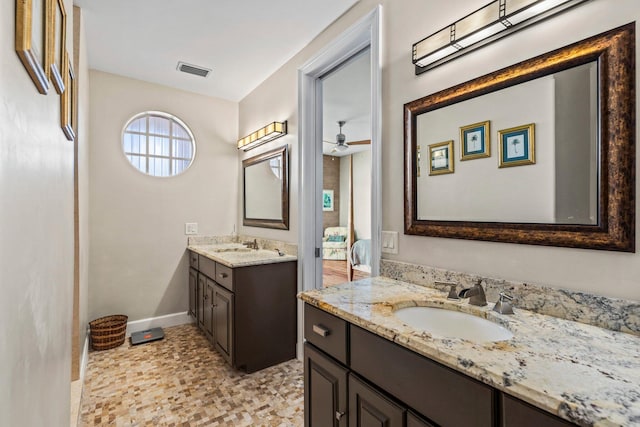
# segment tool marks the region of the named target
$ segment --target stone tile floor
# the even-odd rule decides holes
[[[165,339],[132,347],[128,342],[115,349],[90,353],[81,405],[80,426],[263,426],[286,427],[303,425],[303,384],[302,363],[295,359],[251,374],[239,372],[228,366],[193,324],[165,328]]]

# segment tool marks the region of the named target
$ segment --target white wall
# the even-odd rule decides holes
[[[532,222],[555,222],[555,153],[554,76],[547,76],[512,87],[444,107],[418,116],[416,123],[417,140],[421,147],[421,175],[417,180],[418,218],[433,220]],[[534,123],[536,164],[515,167],[499,168],[500,149],[498,131]],[[460,127],[490,120],[490,129],[485,138],[490,147],[491,156],[469,160],[461,161],[462,143],[460,137]],[[454,174],[429,175],[429,145],[453,140]]]
[[[330,42],[378,4],[382,4],[383,90],[382,180],[383,229],[400,231],[399,254],[387,256],[393,259],[514,280],[523,280],[613,296],[640,299],[640,288],[636,279],[640,274],[640,254],[635,254],[434,238],[404,235],[403,128],[402,106],[407,102],[624,24],[640,18],[637,0],[601,0],[588,2],[560,16],[545,21],[419,76],[415,76],[411,58],[411,45],[417,41],[486,4],[486,0],[451,0],[446,3],[434,0],[362,0],[244,99],[240,102],[240,134],[244,135],[278,117],[289,118],[290,134],[287,140],[292,144],[292,229],[286,235],[286,241],[297,240],[298,158],[297,135],[297,69]]]
[[[237,132],[237,103],[212,98],[92,70],[90,74],[91,111],[90,184],[90,218],[89,319],[120,313],[128,315],[130,321],[184,311],[188,309],[188,261],[185,253],[187,238],[184,234],[185,222],[198,222],[200,235],[231,234],[236,217],[238,163],[235,143]],[[135,170],[128,162],[121,149],[121,133],[124,125],[133,115],[148,110],[160,110],[176,115],[190,127],[196,140],[196,157],[191,167],[184,174],[169,178],[150,177]]]
[[[90,101],[89,82],[88,53],[84,20],[81,20],[80,41],[79,70],[76,71],[79,84],[78,102],[79,106],[78,165],[79,232],[79,242],[80,246],[79,261],[79,278],[80,282],[79,291],[80,304],[79,316],[80,328],[79,332],[80,348],[82,350],[87,333],[86,328],[90,319],[88,317],[89,267],[90,228],[89,223],[89,149],[90,142],[89,135],[89,105]]]
[[[4,47],[0,52],[0,218],[0,285],[2,292],[0,303],[0,426],[63,426],[69,423],[69,400],[73,282],[73,143],[66,139],[60,127],[60,98],[52,88],[47,96],[39,94],[14,50],[15,18],[15,2],[1,2],[0,7],[0,44]],[[67,51],[72,54],[72,1],[64,0],[67,13]]]
[[[371,239],[371,149],[353,154],[353,177],[354,227],[356,239]],[[344,156],[340,158],[340,195],[341,199],[340,204],[340,224],[344,226],[348,225],[349,189],[349,156]]]

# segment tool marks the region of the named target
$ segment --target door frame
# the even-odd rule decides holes
[[[322,217],[320,208],[322,189],[322,144],[315,143],[322,140],[322,90],[320,78],[364,49],[370,46],[371,58],[371,154],[372,158],[371,203],[371,275],[376,277],[379,273],[381,250],[380,246],[382,210],[381,205],[381,101],[382,94],[381,79],[381,50],[380,33],[382,6],[378,5],[298,69],[298,100],[299,124],[298,128],[300,185],[299,206],[298,287],[300,291],[315,289],[318,283],[322,283],[322,257],[316,257],[315,253],[322,238]],[[302,357],[303,332],[302,327],[302,302],[298,304],[298,359]]]

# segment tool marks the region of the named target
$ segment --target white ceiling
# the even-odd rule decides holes
[[[89,67],[95,69],[193,92],[238,102],[359,0],[106,0],[74,0],[74,4],[82,8],[84,28],[86,32]],[[178,61],[213,69],[209,77],[204,78],[176,71]]]

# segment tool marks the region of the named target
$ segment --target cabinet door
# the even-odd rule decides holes
[[[234,341],[233,330],[234,294],[222,287],[214,283],[213,290],[214,305],[213,310],[213,335],[214,345],[216,349],[228,363],[233,364],[233,339]]]
[[[204,291],[204,298],[203,307],[204,311],[203,316],[204,331],[207,336],[211,342],[214,342],[213,336],[214,332],[213,323],[214,295],[214,287],[215,285],[213,281],[207,278],[206,281],[206,285]]]
[[[197,322],[200,329],[204,330],[204,320],[203,318],[205,302],[206,278],[203,274],[198,274],[197,291],[196,299],[197,301],[197,307],[196,312]]]
[[[190,267],[189,272],[189,315],[194,318],[196,318],[196,314],[197,286],[197,279],[198,275],[197,271]]]
[[[349,408],[348,412],[349,418],[349,427],[404,427],[405,409],[391,401],[376,390],[367,385],[352,374],[349,374],[348,382],[349,392]]]
[[[305,396],[304,401],[305,427],[347,427],[347,369],[330,359],[309,343],[304,344],[304,390]]]

